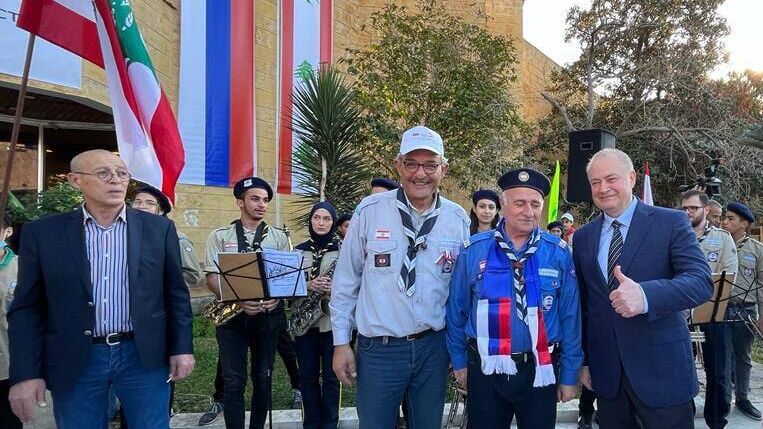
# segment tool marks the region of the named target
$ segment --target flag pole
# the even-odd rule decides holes
[[[24,66],[16,107],[8,155],[8,159],[3,180],[2,191],[0,194],[0,230],[5,227],[3,220],[8,199],[13,162],[20,129],[22,116],[32,57],[36,36],[30,32],[28,41]]]

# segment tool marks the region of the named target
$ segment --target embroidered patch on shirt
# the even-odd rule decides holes
[[[708,238],[704,241],[708,245],[718,245],[718,246],[722,244],[722,242],[720,239],[714,238]]]
[[[390,239],[391,235],[391,233],[389,229],[381,229],[381,228],[376,230],[375,235],[375,239],[378,240],[386,240]]]
[[[487,261],[485,260],[483,260],[479,262],[479,270],[480,272],[484,272],[486,269]]]
[[[553,295],[545,295],[543,298],[543,309],[547,311],[551,309],[553,307],[554,297]]]
[[[746,267],[743,272],[745,276],[749,277],[753,275],[753,269],[749,267]]]
[[[374,256],[374,261],[375,267],[380,267],[378,268],[386,267],[391,267],[390,254],[378,254]]]
[[[707,260],[711,262],[717,262],[719,257],[719,256],[718,252],[709,252],[707,256]]]
[[[236,242],[225,242],[223,245],[224,251],[236,251],[238,248],[238,243]]]
[[[755,256],[750,254],[746,254],[745,256],[744,254],[744,260],[747,261],[752,262],[756,262],[756,258]]]

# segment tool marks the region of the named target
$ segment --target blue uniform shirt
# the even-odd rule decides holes
[[[581,320],[578,287],[571,254],[565,242],[553,235],[536,229],[535,234],[542,234],[536,253],[530,257],[536,261],[541,281],[541,306],[549,343],[559,343],[561,347],[561,360],[560,383],[566,385],[577,385],[578,371],[583,361],[581,345]],[[476,338],[476,310],[480,295],[489,252],[493,246],[497,246],[493,230],[473,235],[469,246],[463,249],[457,260],[450,286],[450,292],[446,310],[447,344],[454,370],[462,369],[467,366],[467,338]],[[512,310],[511,315],[511,352],[531,352],[531,338],[528,326]],[[529,240],[519,251],[518,257],[528,249]],[[498,226],[511,247],[511,242],[504,234],[501,222]]]

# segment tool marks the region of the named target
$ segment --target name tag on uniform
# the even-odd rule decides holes
[[[380,228],[376,230],[375,235],[375,239],[378,240],[389,240],[391,236],[391,233],[389,229],[382,229]]]
[[[750,254],[746,254],[745,256],[744,254],[744,260],[747,261],[752,262],[756,262],[756,260],[755,256]]]
[[[374,255],[374,263],[376,268],[390,267],[391,265],[390,254],[376,254],[378,255]]]
[[[707,238],[704,242],[708,245],[713,245],[718,246],[722,244],[722,242],[720,239],[714,238]]]
[[[226,252],[234,251],[235,253],[238,249],[238,243],[236,242],[225,242],[223,245],[223,250]]]
[[[540,276],[553,277],[558,277],[559,275],[559,271],[555,269],[543,268],[542,268],[538,270]]]

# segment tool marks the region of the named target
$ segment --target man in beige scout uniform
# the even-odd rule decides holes
[[[757,320],[758,329],[763,328],[763,324],[759,318],[763,304],[763,268],[763,244],[749,236],[747,232],[755,220],[753,213],[747,206],[738,202],[728,204],[726,214],[722,222],[723,228],[731,234],[736,243],[738,254],[738,269],[735,283],[737,287],[732,292],[729,314],[735,320]],[[757,420],[761,420],[761,413],[748,399],[750,379],[752,344],[755,337],[744,323],[734,323],[731,328],[732,340],[732,352],[735,370],[735,402],[737,409],[750,418]]]
[[[704,416],[708,427],[712,429],[725,427],[730,407],[729,401],[731,377],[731,351],[729,347],[730,325],[725,323],[712,323],[702,327],[706,338],[702,346],[707,380],[706,404],[704,410]],[[736,247],[730,234],[711,225],[707,217],[710,211],[709,198],[704,192],[697,190],[688,190],[681,195],[681,209],[686,212],[712,273],[726,272],[729,280],[733,281],[737,268]]]

